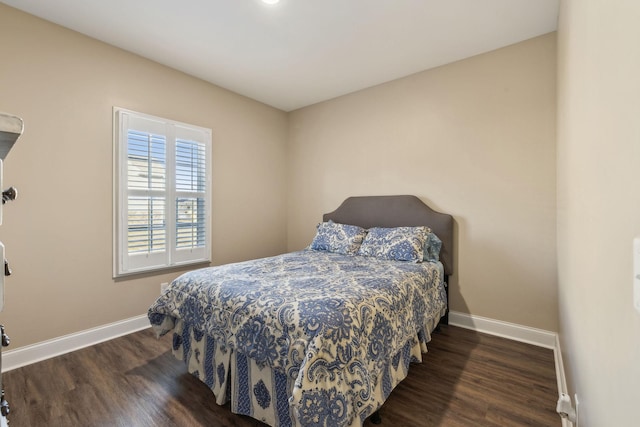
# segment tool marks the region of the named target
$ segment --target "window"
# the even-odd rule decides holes
[[[211,167],[211,130],[118,108],[114,108],[114,242],[114,277],[182,265],[210,261]]]

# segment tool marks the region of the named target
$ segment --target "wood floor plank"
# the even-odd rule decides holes
[[[229,405],[217,406],[207,386],[186,372],[182,362],[175,360],[170,351],[171,336],[156,339],[151,330],[147,329],[130,335],[5,373],[3,379],[11,410],[10,427],[40,427],[44,426],[75,427],[199,427],[265,427],[262,423],[248,417],[231,414]],[[444,326],[433,336],[422,364],[412,364],[408,378],[398,385],[381,409],[382,427],[476,427],[561,426],[560,418],[555,412],[557,393],[553,351],[451,326]],[[368,419],[364,426],[373,427]]]

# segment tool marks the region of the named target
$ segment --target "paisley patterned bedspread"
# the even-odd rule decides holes
[[[204,334],[219,346],[246,356],[259,368],[264,367],[287,377],[290,389],[287,394],[292,424],[342,426],[358,425],[382,404],[395,385],[404,377],[395,380],[384,372],[403,355],[419,360],[433,328],[446,308],[442,264],[405,262],[306,250],[279,256],[192,271],[176,279],[167,290],[149,309],[150,322],[158,335],[164,335],[179,324],[195,325],[198,334]]]

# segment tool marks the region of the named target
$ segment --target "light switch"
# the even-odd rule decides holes
[[[634,266],[633,277],[633,301],[635,309],[640,313],[640,236],[634,238],[633,243],[633,262]]]

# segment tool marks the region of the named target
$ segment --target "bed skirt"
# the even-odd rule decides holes
[[[184,362],[189,372],[203,382],[212,390],[217,404],[222,405],[230,401],[231,412],[249,416],[274,427],[318,425],[331,425],[331,415],[318,413],[310,402],[301,402],[295,389],[296,378],[288,376],[285,372],[265,366],[260,366],[243,354],[216,341],[192,325],[180,320],[176,320],[173,335],[173,355]],[[424,337],[416,337],[410,340],[391,358],[387,361],[378,378],[370,378],[371,394],[363,401],[346,403],[356,409],[357,415],[349,426],[361,426],[366,418],[381,406],[395,387],[399,383],[407,376],[410,362],[422,362],[422,354],[427,351],[425,342],[430,341],[430,333],[436,326],[445,310],[439,315],[425,322]],[[337,411],[348,410],[345,408],[332,408]]]

